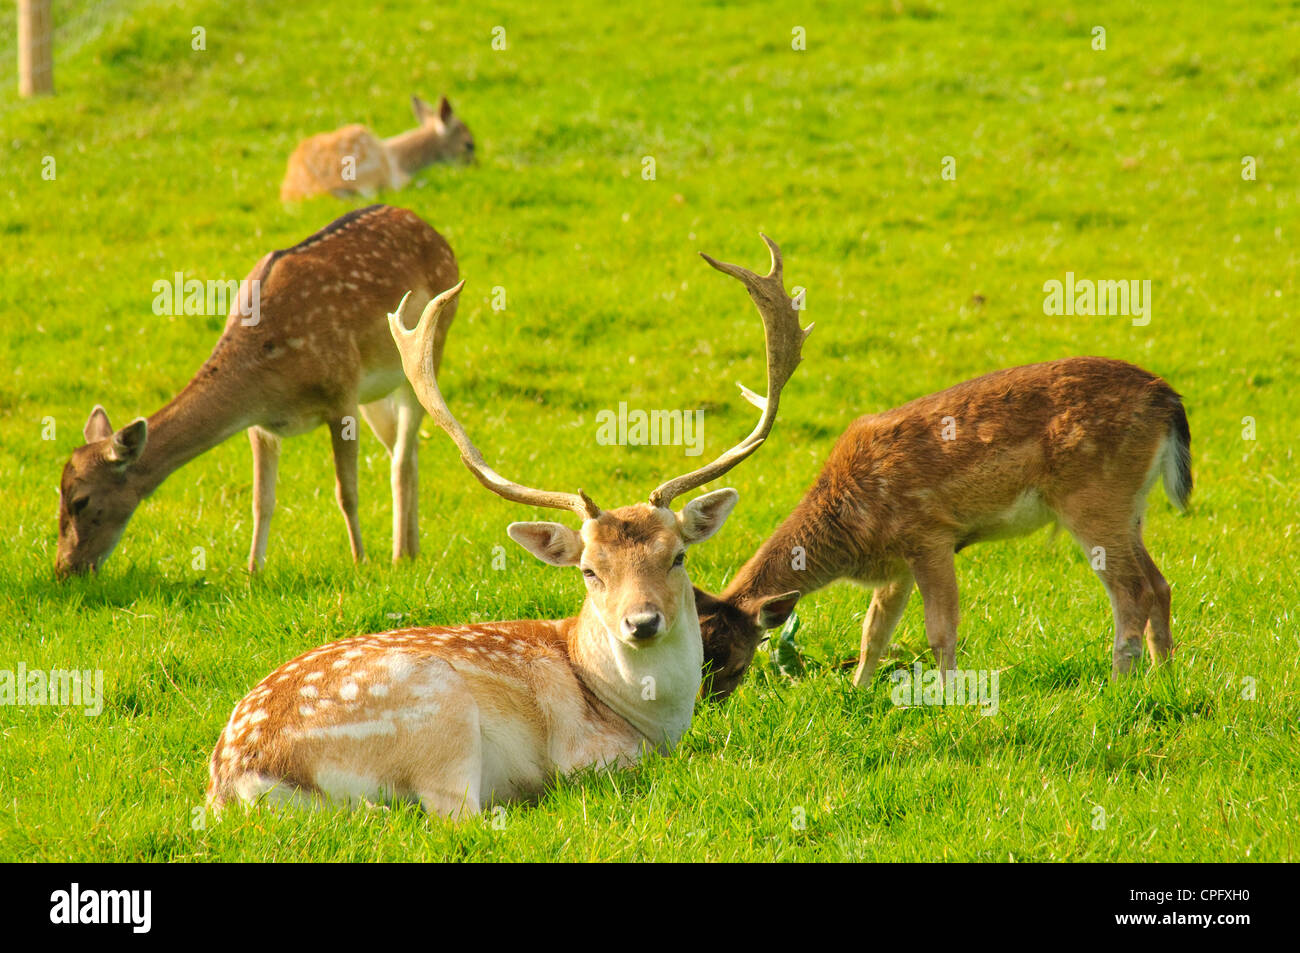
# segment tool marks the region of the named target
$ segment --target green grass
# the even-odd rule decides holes
[[[311,6],[142,0],[59,53],[56,99],[19,103],[10,78],[0,85],[0,512],[9,531],[0,559],[0,668],[102,668],[108,699],[97,719],[55,708],[0,708],[0,860],[662,859],[1297,860],[1299,714],[1295,422],[1300,9],[1295,4],[1092,6],[1008,2],[981,14],[949,1],[821,5],[785,16],[765,4],[659,3],[650,17],[594,2],[526,14],[491,0],[449,8],[392,1],[376,16],[335,0]],[[120,424],[165,403],[208,355],[223,319],[153,316],[152,282],[173,275],[238,279],[266,250],[294,244],[348,207],[328,198],[285,209],[276,199],[286,157],[300,137],[359,120],[388,135],[407,127],[409,94],[448,94],[481,145],[478,168],[432,168],[387,201],[413,208],[450,239],[469,283],[446,350],[445,389],[463,422],[502,471],[534,485],[586,489],[607,506],[637,501],[665,474],[693,463],[676,449],[597,446],[594,414],[616,406],[705,408],[706,455],[730,446],[753,422],[732,381],[762,382],[761,333],[747,298],[694,253],[764,267],[760,229],[782,243],[788,284],[807,286],[808,318],[818,323],[770,444],[728,478],[742,501],[723,533],[692,554],[692,579],[716,591],[795,503],[847,422],[999,367],[1085,353],[1126,358],[1168,378],[1188,403],[1197,486],[1190,513],[1178,516],[1157,489],[1149,508],[1148,548],[1174,586],[1175,660],[1168,675],[1109,685],[1110,612],[1103,591],[1073,543],[1040,535],[963,552],[960,664],[1001,671],[1000,710],[895,708],[885,680],[858,694],[838,664],[855,652],[869,593],[840,584],[800,606],[808,675],[790,683],[763,658],[729,705],[703,706],[679,750],[626,772],[569,778],[536,804],[454,826],[412,811],[238,816],[196,827],[209,753],[234,703],[266,672],[309,646],[395,625],[570,614],[583,598],[579,574],[542,566],[506,539],[505,524],[528,514],[482,491],[431,425],[421,450],[422,559],[390,568],[387,458],[368,432],[362,443],[362,525],[375,562],[354,569],[334,501],[325,431],[287,442],[266,573],[247,577],[251,469],[246,441],[236,438],[189,465],[142,507],[99,578],[53,584],[57,476],[96,401]],[[1152,280],[1153,319],[1044,316],[1042,284],[1065,275]],[[916,597],[895,637],[900,665],[926,653]],[[1090,48],[1092,25],[1107,27],[1107,50]],[[807,51],[790,50],[793,27],[807,28]],[[493,26],[507,27],[508,50],[491,49]],[[494,286],[507,288],[507,311],[488,306]],[[207,51],[190,50],[192,27],[205,27]],[[1241,179],[1244,155],[1257,158],[1257,180]],[[506,571],[492,570],[493,547],[506,546]],[[55,156],[57,179],[41,179],[43,156]],[[939,177],[947,155],[957,159],[956,181]],[[656,158],[656,180],[640,178],[645,155]]]

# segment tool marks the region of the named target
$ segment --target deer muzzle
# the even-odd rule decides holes
[[[652,606],[646,605],[623,617],[621,624],[625,640],[642,641],[653,638],[662,632],[664,627],[664,621],[662,613]]]

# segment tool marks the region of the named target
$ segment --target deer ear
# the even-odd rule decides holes
[[[760,603],[757,619],[760,629],[765,630],[773,629],[782,626],[794,610],[800,596],[799,591],[791,591],[783,594],[767,598]]]
[[[100,405],[95,405],[83,429],[83,436],[87,444],[108,438],[114,432],[105,409]]]
[[[421,125],[425,125],[430,123],[438,116],[433,107],[423,100],[417,95],[413,95],[411,99],[412,109],[417,122]]]
[[[716,533],[721,527],[738,501],[738,491],[727,488],[714,491],[692,500],[684,506],[678,518],[683,540],[688,545],[704,541]]]
[[[128,466],[136,461],[142,453],[147,441],[147,422],[145,418],[138,418],[112,435],[109,456],[111,461],[122,466]]]
[[[438,106],[438,114],[441,121],[445,124],[450,122],[453,116],[453,110],[449,101],[445,95],[441,95]]]
[[[508,525],[507,532],[512,539],[542,561],[554,566],[569,566],[578,564],[583,550],[583,542],[579,533],[562,524],[547,522],[518,522]]]

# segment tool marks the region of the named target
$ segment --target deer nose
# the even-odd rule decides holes
[[[79,566],[73,563],[72,559],[64,556],[56,556],[55,567],[55,575],[57,580],[62,581],[74,576],[87,574],[89,568],[83,565]]]
[[[622,622],[624,633],[627,637],[639,640],[651,638],[658,634],[662,628],[662,616],[657,610],[645,609],[625,616]]]

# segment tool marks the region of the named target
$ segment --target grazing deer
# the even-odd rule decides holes
[[[299,143],[290,158],[281,189],[281,201],[293,201],[328,192],[341,199],[355,194],[372,195],[380,188],[399,189],[405,186],[418,171],[436,162],[473,161],[475,146],[473,136],[461,119],[455,115],[447,98],[441,97],[436,111],[417,96],[412,96],[412,106],[418,124],[416,128],[382,141],[363,125],[352,124],[331,132],[315,135]]]
[[[1113,677],[1128,671],[1140,651],[1143,630],[1152,661],[1161,662],[1171,653],[1170,588],[1143,545],[1141,529],[1146,496],[1159,476],[1171,501],[1182,510],[1191,492],[1190,433],[1181,399],[1163,380],[1129,363],[1094,357],[1080,357],[998,371],[852,423],[835,446],[819,477],[789,517],[744,565],[719,599],[696,590],[712,693],[725,699],[740,682],[766,630],[783,624],[800,597],[844,577],[876,588],[864,624],[854,686],[866,687],[915,586],[921,591],[927,640],[942,674],[955,671],[958,596],[953,554],[976,542],[1023,535],[1056,520],[1082,544],[1110,597],[1114,618]]]
[[[670,751],[688,728],[701,681],[703,657],[692,587],[684,566],[685,548],[715,534],[739,498],[734,489],[715,490],[687,503],[677,515],[670,508],[674,499],[726,473],[760,447],[774,423],[780,390],[798,363],[804,334],[785,292],[776,299],[752,272],[706,258],[712,265],[747,282],[767,331],[768,399],[743,392],[763,413],[748,438],[704,467],[663,483],[643,503],[602,511],[583,493],[545,492],[511,483],[491,468],[446,406],[437,381],[435,350],[443,318],[461,290],[460,284],[430,302],[413,332],[405,330],[413,299],[405,299],[391,321],[407,375],[428,412],[455,442],[468,469],[491,491],[511,501],[572,511],[582,519],[581,530],[546,522],[512,523],[509,536],[548,565],[581,567],[588,593],[577,617],[410,629],[360,636],[316,648],[272,672],[237,705],[211,756],[208,798],[214,809],[233,799],[301,804],[413,800],[429,811],[452,816],[477,812],[488,805],[537,795],[555,777],[588,766],[630,765],[647,750]],[[779,251],[768,241],[779,269]]]
[[[265,255],[245,278],[214,351],[185,388],[153,417],[137,419],[115,433],[102,406],[95,406],[84,429],[85,445],[74,450],[62,473],[56,570],[60,577],[97,570],[112,551],[139,503],[179,467],[246,428],[253,450],[253,541],[248,564],[250,572],[262,568],[273,510],[281,439],[328,423],[332,437],[337,502],[344,515],[353,558],[364,559],[358,514],[358,408],[392,455],[395,559],[418,554],[417,443],[423,412],[405,377],[385,319],[407,289],[420,304],[459,278],[452,249],[434,229],[409,210],[377,205],[351,212],[292,248]],[[431,359],[439,362],[454,303],[441,324]]]

